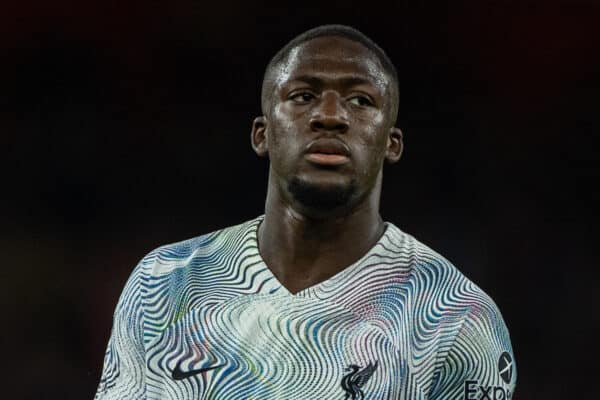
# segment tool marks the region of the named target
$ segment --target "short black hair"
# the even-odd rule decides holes
[[[313,39],[321,37],[342,37],[358,43],[364,46],[376,56],[384,70],[390,79],[392,100],[391,109],[393,120],[396,120],[398,109],[398,74],[394,65],[385,52],[372,40],[363,33],[352,27],[344,25],[335,24],[318,26],[302,33],[291,40],[274,55],[267,65],[263,78],[261,94],[261,105],[264,113],[266,112],[268,96],[270,96],[268,85],[270,79],[269,75],[275,66],[284,61],[292,50],[302,44]]]

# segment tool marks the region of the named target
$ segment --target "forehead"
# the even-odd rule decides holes
[[[367,48],[359,43],[343,37],[319,37],[303,43],[291,50],[288,55],[275,69],[274,80],[278,87],[300,76],[314,76],[325,80],[347,76],[360,77],[383,90],[387,88],[389,79],[378,58]]]

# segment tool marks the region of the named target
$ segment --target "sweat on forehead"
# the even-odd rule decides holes
[[[314,28],[299,35],[293,39],[277,52],[270,61],[267,66],[264,74],[261,97],[261,102],[264,113],[268,108],[268,100],[272,94],[274,80],[278,80],[279,75],[286,73],[286,69],[290,67],[289,62],[297,54],[299,50],[305,43],[318,38],[323,38],[327,37],[345,39],[360,45],[369,52],[371,56],[372,66],[384,72],[391,87],[390,94],[393,98],[392,114],[396,114],[398,91],[398,79],[395,67],[382,49],[365,35],[352,27],[341,25],[325,25]],[[339,48],[333,48],[327,49],[328,54],[312,54],[311,57],[316,59],[320,56],[326,57],[337,56],[342,56],[346,46],[342,46]]]
[[[276,89],[286,82],[304,74],[307,69],[313,74],[319,75],[334,70],[341,75],[347,72],[351,75],[358,73],[385,92],[391,80],[376,58],[372,56],[368,50],[361,45],[343,38],[327,37],[322,37],[301,44],[290,51],[285,59],[271,67],[269,79],[270,83]]]

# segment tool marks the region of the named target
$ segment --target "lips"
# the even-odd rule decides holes
[[[309,143],[306,148],[305,157],[308,161],[315,164],[335,166],[344,164],[349,161],[350,153],[348,147],[342,141],[335,139],[318,139]]]

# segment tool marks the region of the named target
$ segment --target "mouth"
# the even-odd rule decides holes
[[[318,139],[309,143],[305,152],[305,159],[314,164],[328,166],[337,166],[345,164],[350,161],[350,152],[346,144],[336,139]]]

